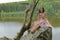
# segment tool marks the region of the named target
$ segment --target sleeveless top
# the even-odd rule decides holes
[[[45,15],[46,16],[44,13],[40,13],[40,20],[36,21],[36,24],[38,24],[42,27],[52,27],[52,26],[49,22],[47,18],[44,19]]]

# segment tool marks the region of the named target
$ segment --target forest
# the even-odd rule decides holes
[[[24,15],[26,7],[26,5],[28,5],[29,3],[30,7],[34,6],[32,4],[32,0],[27,0],[29,1],[21,2],[16,2],[6,3],[0,4],[0,21],[9,21],[22,22],[24,21]],[[34,22],[37,18],[37,14],[40,6],[43,6],[45,9],[48,16],[49,21],[50,21],[53,26],[60,26],[60,0],[40,0],[34,12],[33,20]],[[28,15],[29,17],[29,14]],[[29,21],[29,18],[28,19]]]

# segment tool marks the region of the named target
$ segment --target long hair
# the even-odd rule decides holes
[[[39,7],[43,9],[43,12],[42,13],[46,12],[45,11],[44,7]],[[39,8],[39,13],[41,13],[41,10]]]
[[[44,7],[42,7],[43,10],[42,10],[42,12],[41,12],[41,10],[39,9],[39,13],[38,13],[38,20],[40,20],[40,15],[39,15],[40,13],[44,13],[45,11]],[[41,8],[41,7],[40,7]]]

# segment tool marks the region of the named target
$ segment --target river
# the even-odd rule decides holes
[[[22,23],[14,22],[0,22],[0,37],[4,37],[5,36],[9,38],[14,38],[17,34],[21,28],[22,27]],[[55,27],[57,28],[53,28],[52,33],[53,31],[53,34],[52,39],[55,40],[60,40],[60,27]]]

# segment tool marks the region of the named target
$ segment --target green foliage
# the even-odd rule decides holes
[[[3,9],[4,12],[11,12],[20,11],[24,11],[25,10],[25,6],[29,3],[22,2],[24,3],[18,2],[14,2],[16,3],[12,3],[0,4],[0,13]]]
[[[33,3],[32,2],[34,1],[30,0],[29,1],[23,2],[16,2],[12,3],[0,4],[0,21],[14,21],[23,22],[24,20],[24,13],[26,12],[24,12],[26,8],[26,5],[29,4],[32,6],[33,6]],[[53,26],[60,26],[60,0],[40,0],[34,12],[33,20],[34,22],[37,18],[38,11],[41,6],[43,6],[45,9],[47,13],[49,21],[50,21]],[[30,13],[28,16],[28,21],[29,19]]]

